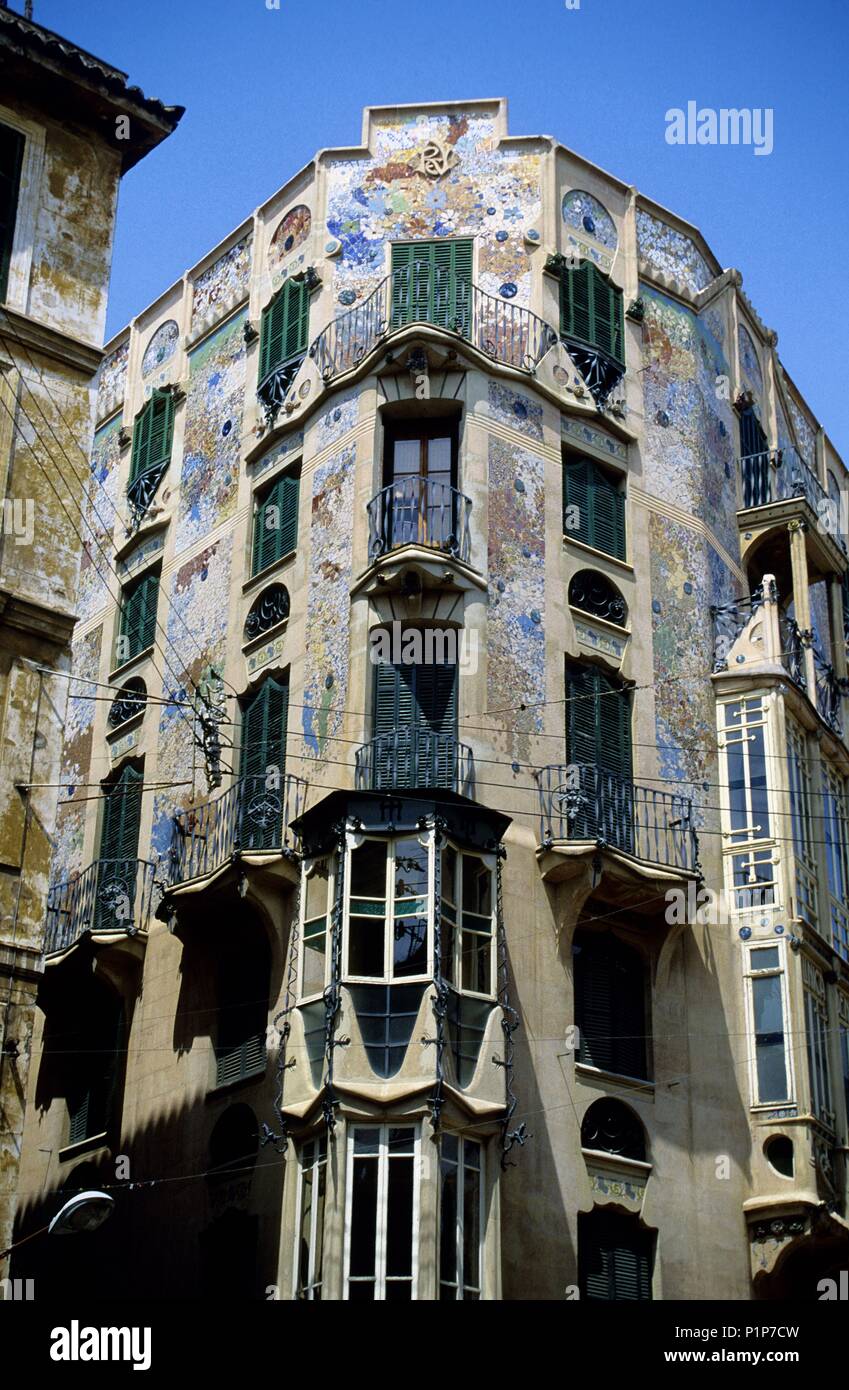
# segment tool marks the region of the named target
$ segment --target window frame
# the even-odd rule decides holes
[[[452,978],[444,974],[441,960],[439,964],[442,977],[450,987],[463,996],[489,1001],[495,1000],[497,993],[497,899],[495,878],[496,870],[496,857],[483,851],[462,848],[449,838],[439,847],[442,855],[452,848],[458,856],[457,902],[449,903],[456,913],[456,921],[448,924],[454,927],[454,938],[452,956]],[[490,916],[491,924],[489,966],[491,990],[484,992],[468,988],[462,983],[463,945],[466,929],[464,922],[466,911],[463,906],[463,890],[464,862],[466,858],[480,860],[489,871],[492,908]],[[441,864],[440,882],[441,886],[440,903],[441,919],[445,917],[444,875]],[[444,948],[444,920],[440,921],[440,942]],[[472,934],[479,936],[483,934],[470,929]]]
[[[356,984],[410,984],[427,981],[433,978],[434,956],[434,881],[435,835],[432,829],[416,834],[384,836],[373,833],[356,834],[348,832],[345,854],[342,938],[342,980]],[[353,852],[370,840],[387,845],[385,897],[367,900],[386,903],[383,918],[384,929],[384,973],[380,976],[365,976],[355,974],[349,970],[352,863]],[[396,975],[392,973],[394,961],[393,950],[394,935],[392,927],[395,917],[395,879],[396,847],[402,840],[414,838],[421,842],[425,836],[428,862],[428,881],[426,895],[427,970],[415,975]]]
[[[849,964],[849,911],[846,900],[849,889],[849,785],[838,769],[822,757],[820,761],[820,799],[822,807],[822,849],[825,868],[824,888],[828,905],[828,940],[837,955]],[[843,882],[839,893],[834,893],[834,862],[838,865]],[[832,830],[837,830],[834,839],[829,838]]]
[[[785,940],[774,936],[760,938],[746,942],[743,947],[743,963],[746,1027],[748,1043],[750,1083],[750,1109],[760,1111],[796,1105],[796,1080],[790,1030],[791,1014]],[[761,979],[779,977],[782,1015],[782,1038],[786,1097],[761,1100],[758,1071],[758,1049],[755,1016],[754,980]],[[774,966],[752,966],[754,952],[774,948],[778,954],[778,963]]]
[[[297,553],[300,527],[302,464],[302,458],[290,461],[270,478],[257,480],[251,496],[251,517],[248,535],[248,585],[273,571],[274,567],[289,559]],[[288,521],[294,532],[292,546],[282,550],[264,564],[258,565],[262,555],[262,529],[259,524],[259,518],[264,508],[269,505],[280,505],[279,501],[271,502],[272,496],[288,482],[294,483],[293,516],[288,517]],[[287,529],[281,515],[281,525],[276,528],[266,528],[282,538]]]
[[[752,691],[742,693],[718,705],[718,748],[720,756],[720,805],[723,845],[724,880],[729,902],[741,916],[783,906],[781,859],[778,847],[777,828],[784,813],[776,803],[776,789],[769,774],[770,767],[777,768],[787,749],[775,747],[774,703],[766,691]],[[763,790],[766,802],[767,827],[755,824],[754,804],[758,778],[753,781],[751,744],[755,737],[751,730],[762,730]],[[745,818],[745,825],[733,826],[730,749],[740,746],[742,757],[742,788]],[[748,887],[734,883],[735,870],[748,865]],[[772,898],[749,902],[741,901],[739,896],[748,893],[755,895],[771,892]],[[771,878],[758,878],[757,867],[768,862],[773,866]],[[729,715],[739,705],[739,722],[729,723]]]
[[[378,1137],[378,1173],[376,1195],[376,1216],[374,1242],[374,1302],[386,1301],[386,1282],[388,1165],[393,1160],[388,1147],[389,1130],[409,1130],[412,1134],[412,1154],[398,1154],[398,1158],[413,1158],[413,1199],[411,1229],[411,1275],[409,1280],[390,1280],[390,1282],[410,1282],[410,1302],[416,1302],[418,1295],[419,1255],[419,1221],[421,1202],[421,1127],[419,1123],[380,1124],[348,1122],[346,1139],[346,1183],[344,1213],[343,1267],[343,1299],[350,1301],[350,1284],[372,1282],[361,1276],[350,1276],[353,1217],[353,1176],[356,1135],[361,1129],[376,1132]]]
[[[486,1145],[482,1140],[444,1130],[440,1138],[438,1168],[439,1173],[438,1218],[439,1243],[436,1269],[437,1275],[437,1297],[439,1301],[483,1301],[486,1280],[485,1257],[487,1222],[486,1187]],[[478,1173],[478,1271],[479,1281],[477,1287],[465,1283],[465,1246],[466,1196],[464,1179],[467,1167],[465,1156],[467,1144],[476,1146],[479,1158]],[[443,1208],[444,1177],[443,1166],[444,1162],[453,1163],[457,1172],[456,1196],[457,1202],[453,1232],[455,1239],[455,1280],[446,1282],[442,1277],[442,1249],[446,1236]],[[456,1160],[444,1158],[444,1140],[449,1137],[457,1141],[458,1155]],[[454,1289],[454,1297],[444,1295],[445,1289]],[[467,1299],[467,1291],[477,1294],[475,1298]]]
[[[791,811],[791,836],[794,860],[794,911],[819,933],[820,890],[813,821],[814,787],[811,760],[806,732],[789,712],[785,710],[787,749],[788,788]]]
[[[328,1201],[329,1176],[327,1135],[319,1133],[301,1143],[298,1152],[298,1181],[295,1220],[293,1291],[296,1301],[320,1301],[324,1285],[325,1264],[324,1231]],[[307,1283],[302,1282],[302,1253],[301,1245],[304,1196],[307,1172],[311,1173],[313,1185],[309,1240],[307,1247]],[[316,1201],[316,1184],[323,1174],[324,1188],[319,1216],[319,1205]],[[321,1279],[315,1280],[316,1264],[321,1268]],[[304,1162],[307,1150],[312,1150],[308,1164]]]
[[[7,282],[0,303],[19,312],[27,312],[35,237],[35,226],[40,200],[46,141],[45,130],[4,105],[0,105],[0,122],[22,136],[24,140],[19,176],[14,231],[10,244]]]
[[[302,867],[301,896],[299,919],[298,982],[298,1005],[321,1000],[324,990],[330,982],[330,968],[332,921],[335,899],[336,869],[336,856],[331,853],[316,855],[305,861]],[[320,989],[305,994],[303,987],[305,974],[306,950],[306,925],[321,918],[306,918],[307,904],[306,878],[317,871],[319,865],[326,862],[328,866],[327,893],[327,909],[324,915],[325,921],[323,954],[324,958],[324,981]]]
[[[805,1040],[808,1068],[809,1108],[815,1119],[831,1131],[836,1131],[836,1117],[834,1109],[829,1040],[829,1003],[825,981],[821,970],[808,956],[802,955],[802,984]]]

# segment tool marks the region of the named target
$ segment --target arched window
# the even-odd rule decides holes
[[[614,584],[605,576],[596,571],[585,569],[576,573],[571,579],[568,594],[569,604],[619,626],[624,626],[627,618],[627,609],[624,598]]]
[[[627,1105],[613,1098],[604,1098],[590,1105],[584,1117],[581,1128],[581,1148],[605,1152],[634,1160],[645,1161],[646,1155],[645,1134],[641,1121]]]
[[[608,1208],[596,1208],[589,1213],[580,1213],[578,1219],[578,1257],[580,1294],[583,1299],[607,1301],[650,1301],[652,1297],[651,1285],[654,1241],[653,1234],[644,1228],[636,1216],[613,1211]]]
[[[646,966],[643,956],[612,933],[577,929],[573,943],[574,1015],[579,1032],[578,1062],[612,1073],[645,1080],[649,1076],[647,1038],[649,1027],[646,998],[647,990]]]
[[[259,923],[249,917],[238,923],[232,937],[235,947],[224,954],[219,964],[217,997],[218,1009],[216,1055],[216,1086],[223,1086],[264,1072],[266,1061],[266,1037],[270,988],[270,952],[265,934]]]
[[[250,641],[268,631],[288,618],[290,610],[290,602],[288,590],[281,584],[274,584],[263,590],[253,603],[246,619],[244,630],[245,641]]]
[[[108,721],[110,728],[116,728],[144,710],[146,702],[146,687],[144,681],[139,677],[133,677],[121,687],[109,710]]]

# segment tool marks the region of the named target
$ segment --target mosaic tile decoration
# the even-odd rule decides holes
[[[821,580],[809,587],[809,596],[812,626],[817,644],[828,663],[832,665],[833,655],[831,647],[828,590],[825,580]]]
[[[97,402],[96,411],[98,419],[109,413],[122,401],[125,392],[129,354],[129,338],[102,360],[97,377]]]
[[[738,347],[741,375],[743,376],[746,388],[752,390],[759,402],[763,403],[763,377],[757,350],[751,335],[743,323],[738,323]]]
[[[252,234],[250,232],[196,278],[194,285],[190,333],[195,334],[206,324],[212,322],[248,292],[251,269],[252,247]]]
[[[811,419],[803,410],[795,399],[792,394],[788,393],[788,403],[798,443],[799,452],[809,467],[816,471],[816,429]]]
[[[538,442],[543,441],[543,407],[523,394],[515,391],[501,383],[490,380],[488,384],[488,405],[491,416],[503,424],[521,433]]]
[[[582,421],[563,415],[561,419],[561,436],[578,448],[587,448],[609,456],[621,463],[627,462],[627,447],[623,442],[596,428]]]
[[[304,444],[304,431],[299,431],[288,436],[274,445],[254,465],[253,477],[257,478],[269,470],[288,456],[294,457],[303,452]]]
[[[117,416],[96,432],[94,436],[85,504],[87,523],[82,529],[83,543],[78,584],[76,610],[80,621],[85,622],[110,601],[112,534],[121,500],[119,468],[121,460],[119,441],[122,420]]]
[[[578,232],[592,237],[602,245],[612,250],[616,250],[618,238],[614,221],[602,203],[586,191],[576,189],[565,194],[562,200],[561,211],[564,224]]]
[[[332,404],[316,420],[313,429],[313,445],[315,452],[321,452],[337,441],[357,423],[359,408],[359,392],[354,389],[335,397]]]
[[[298,205],[287,212],[278,225],[270,241],[267,258],[272,290],[277,290],[294,263],[299,266],[304,262],[305,256],[295,257],[295,253],[307,240],[310,234],[312,218],[310,210],[306,205]]]
[[[179,327],[176,321],[172,319],[161,324],[151,337],[144,354],[141,369],[141,373],[143,378],[162,368],[175,356],[179,342]]]
[[[163,552],[165,543],[165,531],[151,537],[140,545],[136,546],[129,555],[117,565],[119,577],[123,580],[139,570],[156,556]]]
[[[644,283],[640,290],[645,306],[643,329],[644,369],[642,373],[645,425],[643,488],[657,497],[701,519],[731,556],[738,553],[735,464],[736,422],[731,402],[717,394],[717,378],[730,373],[722,348],[696,313]]]
[[[164,666],[162,696],[174,702],[161,707],[158,741],[158,776],[161,781],[191,781],[198,752],[193,749],[192,714],[176,702],[191,699],[192,682],[198,680],[204,668],[212,662],[224,663],[230,602],[233,535],[229,533],[184,563],[171,577],[165,639],[162,644],[169,662]],[[155,794],[150,858],[166,853],[171,843],[171,815],[190,804],[192,786],[177,787]],[[201,793],[205,785],[202,773],[197,774],[197,784]]]
[[[352,444],[314,470],[312,480],[309,574],[307,598],[305,672],[302,720],[305,758],[310,759],[325,756],[329,741],[337,735],[342,723],[348,688],[350,589],[353,553],[352,520],[356,450]]]
[[[567,237],[567,248],[572,248],[580,258],[592,260],[605,274],[610,272],[613,260],[612,256],[602,251],[595,246],[570,232]]]
[[[221,326],[190,354],[180,494],[175,549],[178,554],[201,539],[214,527],[234,514],[238,487],[242,412],[244,408],[246,349],[243,336],[246,309]]]
[[[491,114],[418,114],[378,117],[373,127],[374,155],[368,159],[335,159],[327,163],[327,232],[343,246],[334,268],[334,293],[351,288],[363,299],[391,269],[387,242],[420,239],[472,237],[476,238],[477,282],[487,292],[497,296],[503,284],[516,285],[515,303],[529,304],[532,266],[523,233],[534,226],[541,212],[541,155],[496,149],[495,121]],[[443,143],[457,158],[449,172],[432,182],[415,168],[417,156],[431,139]]]
[[[545,462],[539,455],[490,436],[488,471],[488,546],[487,709],[510,711],[500,720],[522,733],[542,731],[545,693]],[[517,707],[523,703],[529,707],[522,712]]]
[[[89,795],[81,786],[83,781],[88,780],[93,740],[93,727],[97,704],[94,696],[99,693],[96,688],[82,681],[70,681],[69,685],[60,780],[64,785],[58,792],[58,808],[51,873],[51,882],[63,881],[83,869],[83,845],[87,802],[82,799]],[[103,626],[98,626],[72,644],[72,669],[78,676],[98,680],[103,634]]]
[[[716,277],[693,241],[681,232],[656,218],[643,209],[637,209],[637,233],[639,256],[657,270],[673,278],[695,293],[707,286]]]

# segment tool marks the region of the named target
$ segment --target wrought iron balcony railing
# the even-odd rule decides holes
[[[384,488],[369,502],[367,510],[369,523],[369,555],[372,560],[403,545],[416,544],[437,549],[465,562],[469,561],[470,549],[469,519],[472,503],[466,496],[446,482],[415,475],[400,479]]]
[[[555,329],[530,310],[451,277],[448,272],[418,264],[393,270],[364,301],[332,321],[316,338],[308,351],[325,383],[353,369],[390,334],[415,322],[431,323],[459,335],[495,361],[531,373],[558,339]]]
[[[200,805],[177,813],[174,818],[175,830],[172,845],[171,886],[218,870],[236,851],[265,852],[295,847],[295,839],[289,827],[305,807],[307,783],[297,776],[286,774],[281,778],[279,787],[269,786],[266,776],[244,777],[236,782],[223,794]]]
[[[271,427],[284,404],[290,387],[305,357],[305,353],[302,351],[273,368],[258,382],[257,395],[265,417],[266,425]]]
[[[130,512],[131,524],[134,530],[141,524],[152,503],[161,481],[168,469],[171,460],[164,460],[138,474],[127,486],[127,496]]]
[[[815,700],[818,712],[825,722],[840,736],[843,732],[843,704],[847,691],[847,681],[838,677],[815,640],[812,644],[815,673]]]
[[[101,859],[95,861],[74,878],[54,884],[48,892],[45,932],[45,954],[51,954],[67,949],[85,932],[126,931],[129,935],[148,928],[154,884],[155,867],[152,862],[138,859]]]
[[[741,477],[743,508],[749,509],[797,498],[805,498],[815,515],[824,521],[823,529],[835,535],[840,547],[847,553],[847,540],[835,525],[826,524],[831,515],[832,505],[826,491],[815,474],[794,449],[766,451],[739,459]]]
[[[744,596],[720,606],[711,606],[710,610],[714,625],[714,673],[728,670],[728,656],[735,643],[754,615],[762,608],[764,601],[764,586],[760,585],[748,596]],[[770,596],[777,600],[775,585],[771,583]]]
[[[378,736],[357,750],[355,758],[356,785],[358,789],[386,791],[401,789],[439,788],[454,791],[468,797],[474,795],[474,767],[472,750],[457,740],[456,736],[408,726]]]
[[[542,843],[586,841],[598,842],[649,863],[693,873],[698,869],[698,839],[692,823],[692,802],[682,795],[640,786],[630,780],[592,765],[572,764],[545,767],[537,772],[541,812],[540,831]]]

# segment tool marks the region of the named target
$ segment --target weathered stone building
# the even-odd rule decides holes
[[[71,700],[38,1041],[24,1153],[22,1235],[42,1221],[61,1190],[108,1183],[118,1198],[113,1222],[42,1267],[35,1244],[22,1250],[18,1268],[61,1281],[66,1257],[93,1291],[331,1299],[726,1298],[814,1294],[813,1281],[845,1257],[848,985],[844,589],[846,543],[829,508],[846,490],[845,469],[780,362],[774,335],[694,227],[547,137],[511,137],[501,101],[366,110],[361,147],[324,150],[111,343],[100,375],[91,490],[101,544],[83,559]],[[121,574],[121,604],[106,591],[103,549]],[[95,701],[83,680],[110,684],[114,701]]]
[[[180,113],[129,89],[124,74],[2,5],[0,15],[0,489],[3,510],[0,531],[0,1251],[10,1245],[35,1001],[40,971],[68,679],[50,676],[50,669],[68,670],[84,521],[82,515],[93,426],[93,379],[101,360],[118,184],[122,174],[173,130]]]

